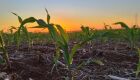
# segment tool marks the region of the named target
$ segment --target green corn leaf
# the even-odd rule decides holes
[[[78,49],[83,45],[79,44],[78,44],[74,45],[74,46],[71,51],[70,58],[69,62],[70,60],[70,64],[72,64],[73,58],[73,57],[76,53],[77,49]]]
[[[17,16],[18,16],[20,23],[21,23],[20,26],[16,32],[15,31],[14,38],[19,49],[20,38],[21,36],[21,31],[23,31],[26,35],[27,39],[28,38],[30,44],[29,35],[26,34],[28,34],[27,27],[26,29],[24,25],[27,23],[32,23],[36,21],[37,20],[33,17],[30,17],[26,19],[25,18],[22,22],[22,18],[16,14],[14,12],[13,14]],[[11,28],[16,29],[14,27]]]
[[[87,27],[81,26],[82,31],[86,39],[87,38],[88,38],[93,35],[93,34],[88,26]]]
[[[36,20],[34,17],[30,17],[24,20],[22,20],[22,18],[15,13],[11,12],[18,17],[19,22],[23,25],[27,23],[32,23],[36,21]]]
[[[101,35],[102,37],[109,36],[114,36],[115,34],[109,31],[104,31]]]
[[[93,39],[94,36],[90,36],[92,37],[86,39],[80,43],[75,45],[74,46],[71,51],[70,56],[70,60],[69,60],[72,64],[73,59],[72,61],[74,55],[76,54],[77,49],[78,49],[82,46],[89,41]]]
[[[122,28],[123,28],[127,31],[125,32],[126,38],[129,42],[131,49],[135,47],[135,41],[136,43],[135,38],[136,38],[135,35],[136,31],[135,28],[129,28],[129,26],[122,22],[118,22],[114,24],[120,24]],[[135,27],[134,25],[133,27]]]
[[[52,25],[49,24],[48,27],[49,32],[51,35],[54,41],[56,41],[60,40],[59,35],[56,28]]]
[[[57,62],[60,57],[60,48],[56,48],[56,53],[54,57],[54,61],[56,65],[57,63]]]
[[[70,64],[68,51],[68,45],[67,44],[63,44],[63,41],[59,40],[55,41],[57,42],[57,46],[59,46],[56,48],[60,48],[58,49],[64,51],[62,53],[64,57],[64,59],[68,66],[70,67]],[[56,58],[55,57],[55,59],[56,59]]]
[[[117,24],[121,25],[122,28],[127,29],[131,29],[127,26],[129,25],[127,25],[123,22],[118,22],[113,24],[117,25],[119,25]]]
[[[16,16],[18,16],[16,13],[12,12],[10,12]]]
[[[27,29],[24,25],[28,23],[32,23],[36,21],[37,21],[34,17],[30,17],[23,20],[22,19],[22,18],[15,13],[12,12],[12,14],[13,14],[18,17],[18,19],[20,23],[20,25],[18,29],[15,33],[14,35],[14,39],[16,42],[19,49],[20,38],[21,36],[21,31],[23,31],[28,39],[30,45],[30,42],[29,35]],[[12,29],[17,29],[15,27],[11,27],[11,31],[12,33]]]
[[[38,20],[37,21],[37,22],[39,26],[35,27],[32,28],[48,28],[49,32],[51,35],[51,37],[54,38],[52,39],[56,41],[60,39],[58,39],[58,34],[56,29],[53,24],[46,24],[46,22],[44,20],[40,19]]]
[[[13,26],[12,25],[10,29],[15,29],[16,31],[17,28]]]
[[[104,23],[104,27],[106,31],[108,28],[107,27],[109,26]]]
[[[38,20],[37,21],[37,22],[39,26],[37,27],[44,28],[42,27],[46,28],[44,27],[48,28],[46,27],[48,26],[44,20],[40,19]]]
[[[12,12],[12,14],[13,14],[18,17],[19,23],[22,23],[23,19],[22,21],[22,18],[15,13]]]
[[[22,27],[25,27],[21,25],[20,26],[17,31],[17,36],[20,37],[21,33]]]
[[[34,26],[32,27],[28,27],[31,28],[44,28],[45,30],[45,27],[39,26]]]
[[[49,25],[50,23],[50,15],[47,15],[47,21]]]
[[[99,65],[103,66],[104,64],[101,60],[95,59],[91,60],[94,62],[92,63],[95,63]]]
[[[19,47],[20,37],[20,31],[23,31],[23,34],[24,32],[28,40],[29,46],[30,48],[30,39],[29,34],[27,29],[24,25],[28,23],[32,23],[36,21],[37,20],[33,17],[31,17],[24,19],[24,20],[21,24],[18,30],[17,37],[18,41],[18,45]]]
[[[86,42],[82,42],[78,44],[76,44],[74,45],[71,51],[70,56],[70,60],[69,60],[72,64],[73,58],[73,57],[76,53],[77,49],[78,49]]]
[[[0,34],[0,47],[4,47],[5,46],[1,33]]]
[[[33,17],[30,17],[24,20],[23,21],[21,25],[25,25],[27,23],[32,23],[36,21],[37,20]]]
[[[108,26],[110,30],[111,29],[113,28],[111,26],[104,23],[104,26],[105,30],[108,30]]]
[[[47,23],[50,24],[50,16],[47,9],[45,8],[47,15]]]
[[[5,48],[5,44],[1,33],[0,34],[0,46],[3,52],[2,56],[8,67],[10,67],[9,58],[7,51]]]
[[[140,70],[140,49],[138,47],[137,51],[138,49],[138,53],[139,61],[137,65],[136,77],[138,77]]]
[[[84,30],[84,26],[82,24],[81,28],[83,32]]]
[[[140,49],[138,47],[137,51],[138,49],[138,57],[140,61]]]
[[[65,31],[60,25],[56,25],[56,26],[60,33],[62,38],[63,38],[64,42],[67,43],[68,43],[69,40],[68,35]]]
[[[63,52],[65,62],[67,63],[67,64],[69,68],[71,64],[70,57],[68,50],[68,46],[66,46],[61,49],[65,52]]]
[[[60,25],[56,25],[57,28],[56,30],[56,28],[52,25],[49,24],[48,28],[51,35],[54,41],[56,41],[58,47],[62,49],[60,50],[63,50],[63,54],[65,61],[70,68],[69,54],[68,51],[68,36],[64,30]],[[58,31],[59,31],[61,36],[59,36],[59,34],[57,31],[58,28]]]
[[[89,33],[89,27],[87,27],[81,26],[82,31],[87,34]]]
[[[85,28],[82,24],[81,28],[83,32],[85,32]]]
[[[85,65],[89,65],[87,64],[93,63],[97,64],[101,66],[105,65],[104,64],[101,60],[97,59],[95,59],[89,58],[88,60],[83,62],[78,65],[77,69],[78,69],[84,66]]]
[[[18,41],[17,36],[17,30],[14,34],[14,43],[15,41],[17,45],[17,39]]]
[[[57,39],[57,42],[61,48],[64,52],[63,53],[65,61],[68,65],[70,68],[70,64],[71,64],[69,60],[70,60],[69,57],[70,59],[68,49],[68,42],[69,38],[68,40],[68,35],[60,25],[56,25],[57,28],[61,36],[59,38],[59,42]],[[62,39],[62,40],[61,41],[61,39]]]
[[[14,35],[14,39],[18,48],[19,48],[20,38],[20,31],[19,30],[15,32]]]
[[[22,27],[22,29],[25,34],[27,38],[29,43],[29,48],[31,44],[30,43],[30,37],[28,31],[26,27]]]

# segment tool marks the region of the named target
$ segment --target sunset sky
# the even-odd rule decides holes
[[[23,18],[26,18],[32,16],[38,18],[40,18],[46,20],[46,13],[44,8],[47,8],[51,16],[51,22],[60,24],[68,31],[70,31],[79,30],[81,25],[85,25],[99,29],[103,28],[103,23],[109,24],[110,25],[115,22],[120,21],[126,22],[127,24],[131,25],[135,24],[135,17],[136,13],[138,16],[139,14],[138,19],[140,18],[140,0],[1,0],[0,3],[0,29],[6,29],[10,26],[14,26],[18,27],[19,25],[17,18],[17,17],[10,13],[13,12],[14,12],[18,14]],[[36,24],[31,24],[27,26],[31,26]],[[138,25],[140,23],[139,19],[138,21]]]

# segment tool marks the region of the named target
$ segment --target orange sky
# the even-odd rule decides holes
[[[53,23],[63,25],[61,26],[67,30],[65,31],[73,31],[80,30],[80,26],[83,25],[98,29],[103,29],[104,23],[105,23],[114,27],[112,28],[117,28],[112,25],[112,24],[119,21],[122,21],[126,23],[131,26],[135,24],[136,20],[135,21],[135,16],[136,14],[139,15],[140,11],[140,4],[139,6],[140,0],[97,0],[54,0],[4,0],[0,2],[0,29],[7,29],[11,26],[13,26],[18,27],[19,25],[17,18],[17,17],[10,13],[13,12],[14,12],[21,16],[24,19],[32,16],[39,19],[43,19],[46,20],[46,13],[44,8],[47,8],[51,16],[51,22]],[[37,32],[43,30],[33,29],[27,29],[30,31]],[[137,17],[137,24],[139,24],[139,20],[140,16],[138,16]],[[28,26],[30,27],[37,24],[30,24],[26,26]]]
[[[114,20],[116,19],[113,20],[105,19],[104,20],[100,19],[97,21],[96,22],[93,18],[93,22],[92,20],[86,20],[82,19],[84,20],[80,19],[82,20],[78,19],[73,19],[75,20],[71,19],[67,19],[63,18],[59,19],[57,18],[53,18],[55,19],[51,19],[51,23],[52,22],[56,24],[60,24],[66,31],[79,31],[80,30],[80,26],[83,25],[91,27],[89,28],[103,29],[104,27],[104,23],[105,23],[112,26],[114,28],[121,28],[118,26],[113,25],[113,23],[118,22],[116,21],[120,21],[118,19]],[[38,29],[28,28],[28,31],[33,32],[47,32],[47,29],[43,30],[44,29]],[[123,21],[127,23],[129,25],[133,25],[134,22],[130,20],[123,18],[125,19],[121,19],[121,21]],[[33,23],[25,25],[28,27],[37,26],[37,24],[36,23]],[[14,26],[19,26],[20,24],[19,25],[18,20],[14,20],[16,21],[12,21],[14,22],[12,23],[11,24],[14,24]],[[5,27],[3,28],[7,33],[7,31],[9,28],[10,27]],[[9,26],[11,25],[9,24],[11,23],[7,24],[4,26]]]

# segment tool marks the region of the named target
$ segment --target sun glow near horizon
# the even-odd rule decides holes
[[[71,20],[65,20],[64,18],[64,21],[62,17],[60,20],[54,19],[56,20],[52,19],[51,22],[53,23],[61,25],[65,30],[69,32],[75,31],[79,31],[82,29],[79,27],[83,26],[81,25],[87,26],[94,29],[104,29],[104,23],[111,26],[111,27],[115,29],[120,28],[122,27],[113,25],[113,23],[117,22],[118,21],[120,20],[115,20],[113,21],[107,20],[103,22],[102,21],[98,22],[100,21],[90,22],[87,21],[87,24],[86,21],[84,23],[81,19],[81,21],[83,24],[80,23],[80,20],[78,24],[78,22],[74,22]],[[31,32],[48,32],[48,30],[46,29],[30,28],[34,26],[38,26],[36,22],[31,24],[26,24],[26,27],[28,27],[28,31]],[[133,25],[132,21],[123,19],[122,21],[126,23],[130,26],[131,26]],[[15,20],[14,25],[17,25],[14,27],[19,27],[20,23],[19,25],[18,20]],[[8,32],[10,25],[9,27],[6,25],[8,27],[5,27],[3,28],[5,32]],[[43,20],[45,20],[44,18]]]
[[[73,0],[69,1],[63,0],[22,0],[2,0],[0,4],[0,12],[1,10],[0,19],[0,27],[1,25],[3,29],[7,29],[11,26],[13,26],[18,27],[19,25],[17,17],[11,14],[11,12],[14,12],[21,16],[24,19],[32,16],[36,18],[46,20],[46,14],[44,8],[47,8],[51,16],[51,22],[56,24],[60,24],[66,31],[76,31],[80,30],[81,25],[90,26],[88,27],[99,29],[103,29],[104,27],[104,23],[105,23],[114,27],[113,23],[120,21],[122,21],[126,23],[131,26],[134,24],[135,24],[135,16],[136,12],[139,16],[140,12],[140,4],[139,6],[140,1],[138,0],[114,0],[103,1],[103,0],[79,0]],[[43,30],[34,29],[30,29],[29,27],[29,31],[37,32]],[[35,24],[29,24],[26,26],[31,27],[37,25]],[[136,22],[139,24],[139,21]],[[140,18],[140,16],[137,17]],[[47,31],[45,30],[44,30],[42,31]]]

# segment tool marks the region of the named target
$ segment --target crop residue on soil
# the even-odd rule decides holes
[[[136,64],[138,60],[138,57],[135,55],[131,55],[131,53],[136,53],[135,50],[131,51],[127,44],[123,43],[114,43],[116,42],[108,43],[110,42],[102,44],[98,43],[95,43],[91,45],[86,45],[82,48],[77,51],[77,53],[74,58],[72,72],[74,79],[79,80],[106,80],[111,79],[107,76],[110,75],[116,76],[124,78],[135,79],[134,69],[136,69]],[[56,69],[55,67],[52,73],[51,72],[53,65],[53,56],[55,52],[55,48],[53,44],[50,44],[42,46],[38,45],[33,45],[31,49],[27,49],[29,48],[25,45],[22,45],[18,51],[17,51],[16,47],[12,46],[7,47],[10,58],[11,64],[11,70],[4,69],[2,64],[0,67],[1,67],[0,70],[2,72],[6,72],[6,73],[11,80],[30,80],[28,79],[37,80],[60,80],[67,76],[68,70],[64,67],[60,65],[58,65]],[[92,62],[90,62],[77,68],[82,62],[86,62],[90,59],[96,59],[102,61],[103,65],[100,65],[96,63]],[[63,58],[59,60],[62,61],[64,64],[64,62]],[[73,43],[70,43],[70,45],[73,45]]]

